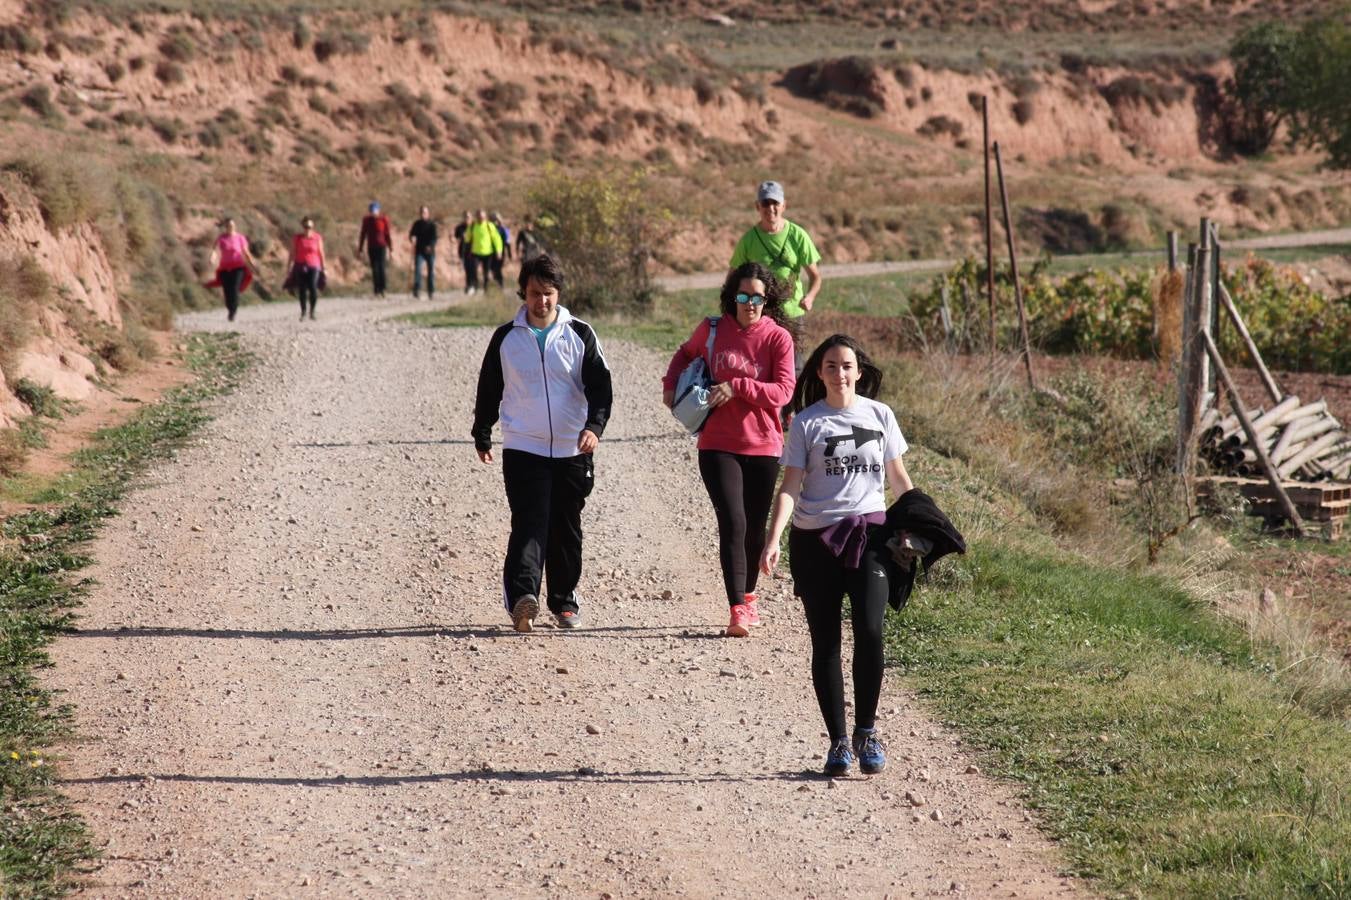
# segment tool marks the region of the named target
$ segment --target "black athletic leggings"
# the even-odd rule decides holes
[[[719,554],[725,589],[729,605],[743,604],[745,593],[753,592],[757,583],[759,559],[765,543],[766,527],[779,467],[777,457],[736,454],[724,451],[699,450],[699,469],[715,511],[719,532]]]
[[[220,278],[229,320],[235,320],[240,298],[240,289],[247,270],[242,267],[221,272]]]
[[[848,592],[851,602],[851,622],[854,639],[853,674],[856,728],[874,728],[883,674],[883,622],[889,595],[889,580],[878,558],[888,550],[878,541],[871,539],[857,569],[847,569],[821,540],[818,532],[792,528],[789,535],[790,567],[796,593],[802,600],[812,642],[811,666],[814,689],[831,741],[847,735],[844,706],[841,649],[843,596]],[[870,526],[870,537],[877,534],[877,526]]]
[[[295,276],[297,293],[300,304],[301,316],[305,315],[307,303],[309,313],[313,315],[317,301],[318,280],[321,270],[317,267],[298,265]]]

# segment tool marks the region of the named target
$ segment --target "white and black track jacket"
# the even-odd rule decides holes
[[[585,428],[600,437],[610,415],[612,400],[611,375],[593,328],[559,305],[556,322],[546,335],[543,349],[528,325],[524,305],[513,321],[500,326],[492,336],[479,373],[472,435],[477,450],[490,450],[492,426],[501,418],[503,448],[553,458],[577,456],[579,435]]]

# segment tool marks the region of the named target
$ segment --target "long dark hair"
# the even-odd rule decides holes
[[[736,296],[742,280],[751,279],[760,280],[765,286],[765,303],[761,313],[769,317],[790,333],[795,346],[799,345],[802,335],[801,324],[797,317],[788,316],[783,307],[792,294],[792,286],[759,262],[745,262],[729,273],[720,292],[720,305],[723,315],[735,319],[737,310]]]
[[[791,411],[797,413],[826,397],[826,389],[819,373],[824,357],[828,351],[836,347],[849,348],[855,355],[859,370],[855,390],[857,394],[874,400],[880,391],[883,375],[881,370],[868,356],[856,339],[844,334],[836,333],[824,340],[809,356],[797,381],[790,405]]]

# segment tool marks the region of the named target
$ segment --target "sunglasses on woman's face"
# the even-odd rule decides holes
[[[766,301],[765,297],[760,294],[749,295],[745,293],[739,293],[734,297],[738,304],[749,304],[753,306],[762,306]]]

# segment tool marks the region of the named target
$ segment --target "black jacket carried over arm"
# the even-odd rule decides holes
[[[885,525],[878,530],[873,539],[884,543],[900,532],[908,532],[931,542],[933,548],[921,559],[926,573],[942,557],[954,552],[962,554],[966,552],[965,540],[930,496],[916,488],[912,488],[895,501],[887,510]],[[917,567],[913,561],[906,567],[896,561],[889,552],[878,554],[887,568],[891,588],[889,600],[891,606],[899,610],[904,606],[912,592]]]

